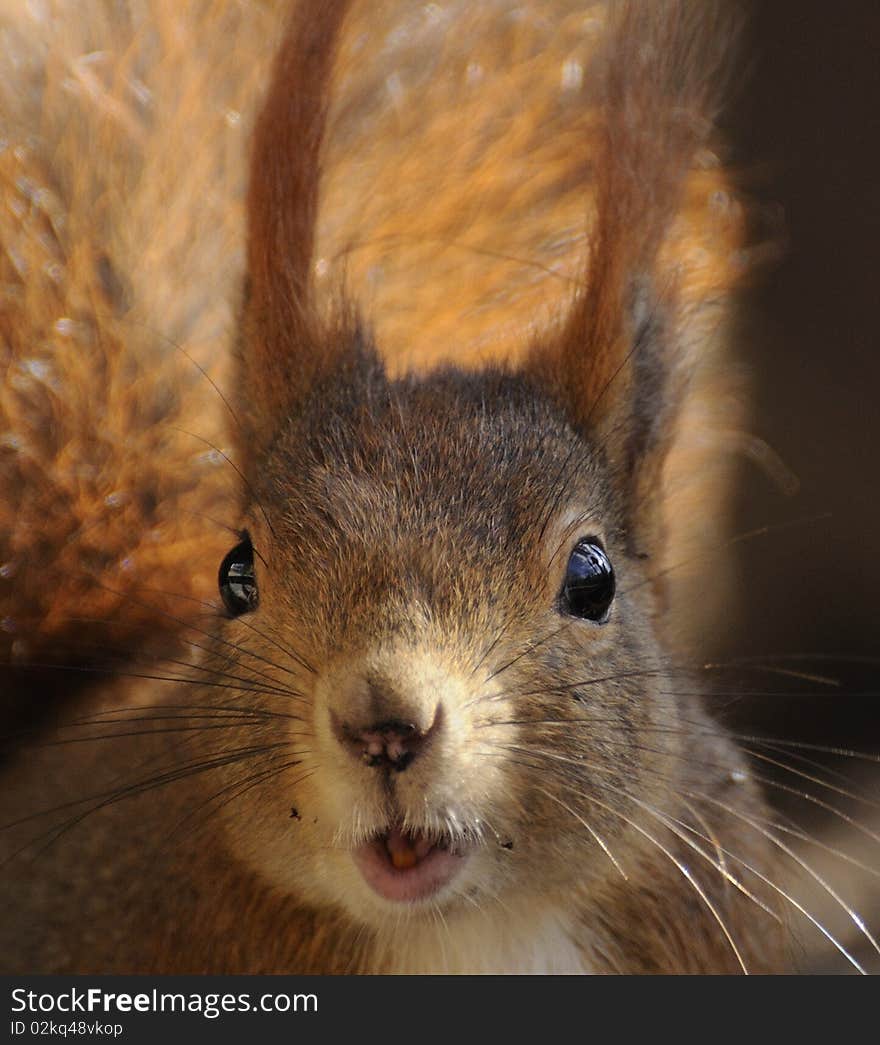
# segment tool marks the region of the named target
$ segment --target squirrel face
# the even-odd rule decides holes
[[[426,380],[387,381],[377,361],[359,348],[346,381],[323,385],[276,439],[256,475],[248,520],[259,609],[228,622],[223,638],[275,663],[286,650],[290,685],[299,696],[287,700],[298,765],[290,775],[255,788],[255,807],[268,811],[255,840],[249,817],[247,846],[257,867],[286,889],[342,906],[358,920],[380,927],[402,916],[430,918],[436,906],[453,908],[540,888],[546,897],[617,873],[607,851],[632,844],[633,799],[657,793],[657,774],[676,779],[677,707],[663,692],[663,657],[650,620],[652,601],[642,562],[628,550],[619,507],[598,447],[588,444],[532,380],[517,375],[440,373]],[[571,603],[565,584],[584,582],[581,543],[604,551],[597,576],[587,573],[597,600]],[[273,711],[286,702],[268,695],[256,699]],[[284,813],[290,804],[298,810],[295,824]],[[242,657],[239,674],[255,661]],[[285,782],[302,777],[290,792]]]
[[[681,294],[688,275],[666,267],[664,251],[691,166],[708,133],[706,75],[693,64],[706,24],[656,16],[645,25],[635,4],[609,20],[609,55],[596,58],[608,131],[593,148],[596,210],[587,272],[555,327],[525,352],[520,371],[449,372],[390,380],[348,303],[327,313],[315,302],[312,257],[326,101],[336,35],[346,4],[299,7],[278,56],[267,101],[256,124],[249,196],[248,270],[238,350],[237,417],[247,536],[220,572],[233,614],[221,637],[260,706],[281,715],[262,730],[278,757],[249,783],[249,816],[225,814],[232,852],[289,896],[338,911],[376,932],[496,902],[506,909],[556,903],[597,925],[618,910],[617,938],[637,932],[615,890],[637,866],[653,899],[638,916],[641,925],[663,920],[656,868],[659,849],[678,890],[706,901],[714,941],[724,918],[688,870],[656,837],[685,812],[690,785],[724,790],[739,772],[740,758],[721,733],[704,728],[697,696],[669,683],[680,678],[662,645],[660,569],[653,566],[663,538],[664,465],[686,397],[691,342],[706,325]],[[688,767],[699,761],[702,776],[690,780]],[[721,965],[731,961],[724,930]]]

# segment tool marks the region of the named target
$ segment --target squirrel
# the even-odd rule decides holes
[[[82,40],[22,20],[5,28],[34,59],[3,85],[4,384],[0,390],[0,475],[16,496],[1,507],[5,655],[34,726],[8,753],[2,779],[3,963],[7,971],[157,973],[693,973],[786,971],[796,946],[791,920],[811,915],[791,895],[765,798],[745,753],[706,707],[708,685],[693,658],[723,603],[732,444],[745,421],[741,376],[729,345],[731,297],[749,262],[746,214],[722,162],[714,130],[737,26],[723,3],[460,2],[209,5],[197,14],[157,0],[146,28],[130,14],[82,28]],[[56,663],[100,679],[42,710],[26,669]],[[690,566],[713,547],[712,583]]]

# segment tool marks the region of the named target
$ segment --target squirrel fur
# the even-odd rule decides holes
[[[153,3],[79,12],[77,4],[5,9],[0,168],[4,358],[0,388],[0,478],[15,495],[0,504],[2,654],[10,665],[99,670],[104,681],[77,689],[39,738],[11,752],[4,782],[4,872],[15,900],[1,949],[8,969],[71,972],[724,972],[786,969],[789,909],[762,797],[741,751],[704,709],[699,672],[686,667],[729,599],[724,562],[735,448],[745,421],[740,371],[729,347],[732,296],[750,261],[746,224],[713,129],[729,71],[736,21],[721,3],[398,3]],[[566,564],[578,539],[610,556],[617,586],[607,618],[565,615]],[[217,568],[234,544],[253,603],[224,615],[217,593]],[[401,903],[407,873],[428,898]]]

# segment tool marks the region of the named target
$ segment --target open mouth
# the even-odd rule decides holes
[[[409,902],[430,898],[436,894],[455,877],[465,863],[465,855],[451,850],[447,844],[419,833],[404,832],[397,828],[392,829],[353,850],[354,861],[367,883],[377,894],[390,901]]]

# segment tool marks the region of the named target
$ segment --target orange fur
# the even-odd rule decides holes
[[[155,0],[144,23],[123,8],[81,19],[75,6],[58,2],[44,21],[13,4],[4,14],[5,33],[19,64],[3,71],[2,240],[4,356],[0,389],[0,482],[11,493],[0,507],[0,655],[11,661],[89,660],[88,642],[130,648],[177,624],[162,613],[193,620],[213,596],[214,564],[228,536],[204,517],[230,522],[229,495],[236,478],[218,452],[232,455],[227,410],[199,368],[223,386],[242,250],[244,159],[255,98],[268,70],[279,15],[270,5],[172,4]],[[583,192],[593,179],[585,160],[598,131],[582,92],[605,15],[601,5],[537,0],[515,15],[499,3],[413,8],[396,37],[384,34],[394,5],[355,5],[342,42],[323,175],[313,277],[319,291],[345,278],[393,369],[513,358],[551,326],[578,286],[591,235]],[[664,236],[660,268],[675,268],[690,338],[703,354],[679,423],[694,436],[679,440],[666,468],[669,485],[682,491],[667,516],[669,564],[716,546],[724,536],[730,436],[743,419],[717,308],[745,268],[740,213],[716,156],[704,148]],[[708,617],[688,620],[688,577],[680,572],[679,633],[692,638]],[[79,619],[113,619],[110,631]],[[167,600],[163,590],[197,601]]]

